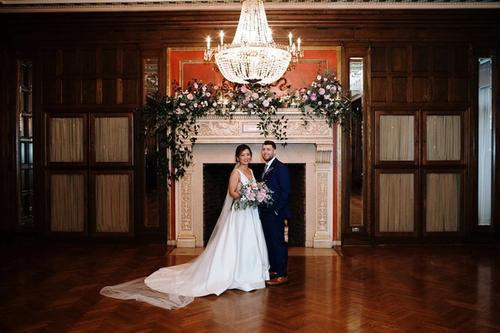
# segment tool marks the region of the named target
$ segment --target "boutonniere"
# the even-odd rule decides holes
[[[273,167],[269,167],[267,171],[264,173],[267,174],[275,168]]]

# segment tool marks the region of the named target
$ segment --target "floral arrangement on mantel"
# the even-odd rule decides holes
[[[148,153],[156,156],[162,175],[170,180],[177,180],[183,177],[186,169],[192,161],[192,146],[196,141],[199,128],[197,121],[201,117],[212,114],[230,118],[235,112],[241,112],[259,117],[258,129],[264,137],[272,136],[286,145],[288,119],[284,116],[277,115],[278,108],[287,107],[295,107],[301,109],[305,127],[312,118],[324,118],[330,127],[337,123],[347,129],[354,115],[351,110],[349,96],[342,91],[341,85],[333,73],[326,72],[317,76],[315,81],[308,87],[279,96],[265,87],[259,86],[233,85],[217,86],[210,83],[204,83],[196,80],[189,83],[187,89],[178,88],[172,96],[153,96],[148,98],[147,105],[141,109],[144,130],[146,137],[146,149]]]

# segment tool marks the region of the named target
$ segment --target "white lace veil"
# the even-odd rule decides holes
[[[106,286],[100,290],[100,294],[112,298],[124,300],[134,300],[143,302],[166,309],[175,309],[184,307],[194,301],[194,297],[163,293],[149,288],[144,282],[145,276],[137,279],[113,286]],[[231,210],[233,200],[228,191],[219,217],[207,244],[207,248],[214,239],[216,239],[217,234],[221,229],[224,223],[228,220],[227,217]],[[236,163],[233,170],[239,167],[239,163]],[[195,258],[192,263],[196,262]]]

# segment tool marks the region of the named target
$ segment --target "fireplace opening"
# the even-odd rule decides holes
[[[203,242],[205,247],[214,228],[220,213],[227,191],[229,176],[234,167],[234,164],[230,164],[209,163],[203,165]],[[288,222],[288,246],[304,247],[305,243],[305,205],[306,201],[305,182],[305,164],[301,163],[286,163],[290,173],[291,185],[291,192],[289,200],[289,204],[292,216]],[[263,162],[260,164],[252,164],[253,173],[258,177],[262,173],[264,166]]]

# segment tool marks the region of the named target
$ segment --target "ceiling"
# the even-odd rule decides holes
[[[0,0],[0,12],[6,13],[19,12],[101,12],[124,11],[169,11],[192,10],[239,10],[241,6],[240,0],[115,0]],[[319,9],[476,9],[495,8],[500,9],[500,0],[371,0],[268,0],[264,2],[267,9],[276,9],[280,10],[287,9],[306,9],[310,10]]]

